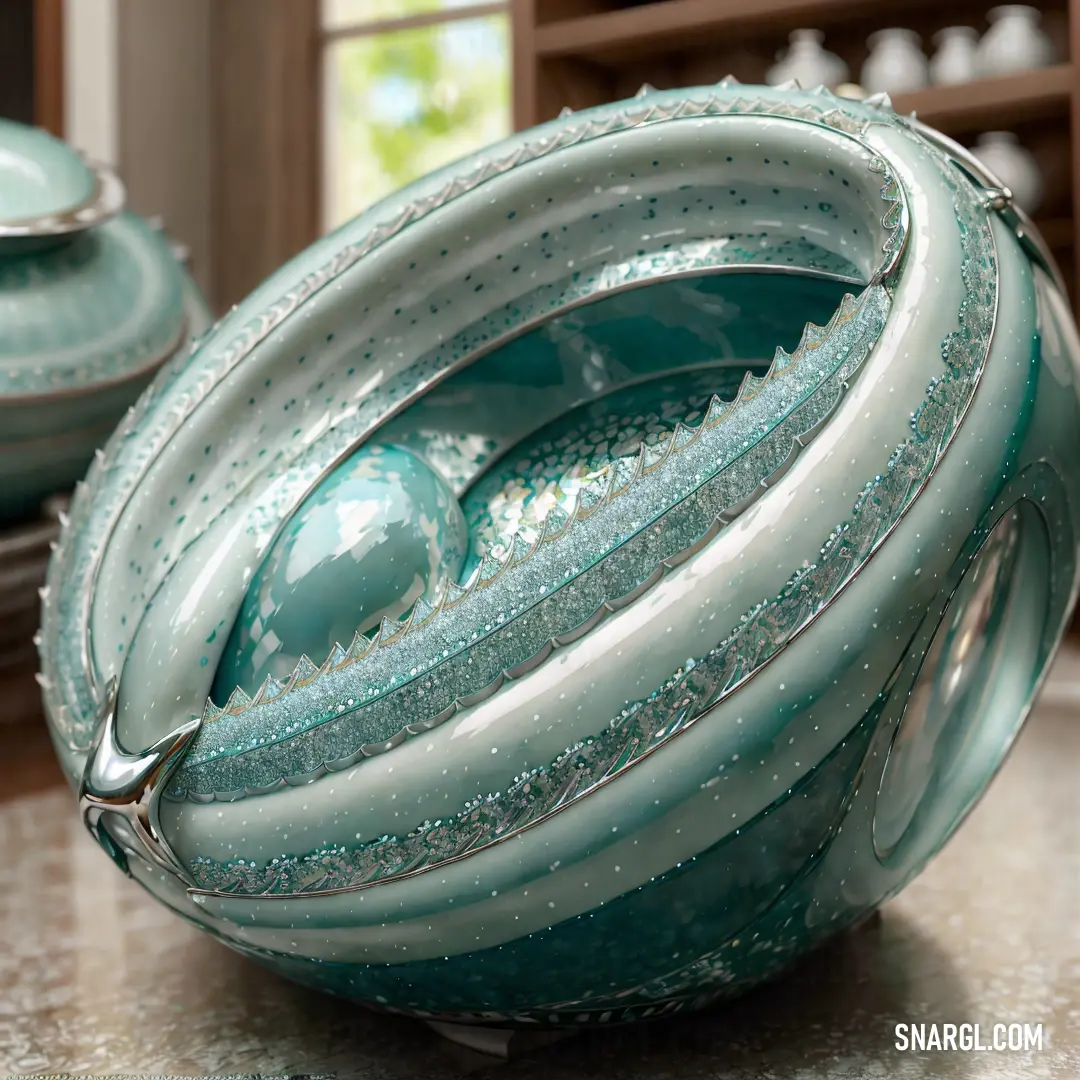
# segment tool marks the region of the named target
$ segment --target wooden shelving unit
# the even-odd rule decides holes
[[[925,44],[943,26],[966,24],[984,31],[993,0],[956,0],[948,5],[922,0],[657,0],[644,4],[618,0],[514,0],[515,121],[520,128],[554,117],[566,105],[576,109],[631,96],[644,81],[662,88],[708,84],[730,74],[747,83],[760,82],[792,29],[808,26],[824,30],[827,47],[845,58],[856,80],[867,53],[866,38],[877,28],[906,25],[921,34]],[[897,111],[910,112],[965,144],[972,144],[982,130],[1013,130],[1038,161],[1047,192],[1035,219],[1049,245],[1056,253],[1076,306],[1080,300],[1080,275],[1074,225],[1080,206],[1080,0],[1034,0],[1042,10],[1045,27],[1058,48],[1060,62],[1052,67],[957,86],[928,88],[893,99]]]
[[[578,57],[603,63],[677,47],[698,46],[704,37],[711,39],[733,32],[742,35],[758,32],[780,31],[781,35],[790,27],[806,25],[825,27],[867,12],[868,0],[690,0],[663,0],[646,5],[593,9],[597,4],[583,3],[578,6],[581,13],[540,23],[536,28],[536,48],[539,55],[547,57]],[[927,0],[898,0],[880,7],[897,13],[927,5]],[[537,6],[543,17],[543,0]]]
[[[915,112],[920,119],[948,134],[964,134],[980,129],[999,128],[1029,121],[1068,117],[1075,76],[1072,63],[1063,63],[1054,67],[956,86],[934,87],[896,96],[893,103],[898,112]]]
[[[576,109],[631,96],[644,81],[661,88],[710,84],[729,74],[746,83],[761,82],[792,29],[816,27],[826,32],[826,47],[846,59],[856,81],[867,52],[866,37],[884,26],[907,26],[921,34],[925,45],[937,30],[952,25],[987,26],[986,13],[996,0],[954,0],[948,5],[922,0],[659,0],[643,4],[620,0],[512,0],[514,23],[515,115],[519,129],[555,116],[565,104]],[[1076,310],[1080,311],[1080,264],[1075,223],[1080,214],[1080,0],[1030,0],[1042,9],[1044,25],[1059,50],[1057,66],[958,86],[928,88],[894,97],[894,105],[970,146],[984,130],[1013,130],[1037,159],[1047,189],[1035,221],[1059,262]],[[1080,637],[1080,612],[1071,632]]]

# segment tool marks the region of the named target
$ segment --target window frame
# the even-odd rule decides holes
[[[337,26],[325,26],[322,0],[316,0],[319,11],[318,71],[321,93],[318,120],[320,134],[319,157],[319,182],[317,196],[316,214],[323,230],[334,227],[327,219],[328,179],[324,172],[329,150],[327,132],[331,119],[327,110],[326,89],[328,74],[327,58],[331,47],[341,42],[382,36],[412,30],[504,15],[510,32],[510,47],[508,51],[510,74],[511,117],[514,118],[514,0],[468,0],[456,5],[398,17],[385,17]]]
[[[221,313],[238,302],[278,268],[324,234],[324,61],[328,44],[351,37],[506,13],[510,32],[511,98],[516,123],[520,124],[518,57],[522,6],[533,0],[488,0],[393,20],[387,19],[330,28],[324,26],[321,0],[214,0],[210,5],[210,39],[213,113],[210,132],[213,181],[210,242],[214,308]]]

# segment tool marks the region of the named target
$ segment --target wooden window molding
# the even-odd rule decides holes
[[[314,241],[320,233],[320,177],[321,143],[319,9],[317,0],[215,0],[212,7],[213,137],[214,182],[213,201],[214,304],[220,311],[239,301],[279,266]]]
[[[511,0],[495,0],[488,2],[481,0],[471,1],[459,7],[438,8],[418,14],[377,20],[323,30],[321,37],[324,44],[339,40],[367,36],[376,36],[400,31],[475,19],[495,15],[502,15],[508,12]]]
[[[34,0],[34,123],[61,139],[64,135],[64,95],[63,0]]]

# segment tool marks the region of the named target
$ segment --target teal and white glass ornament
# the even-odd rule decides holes
[[[43,686],[54,740],[91,832],[117,863],[153,894],[233,947],[298,980],[392,1012],[493,1025],[613,1023],[696,1006],[763,980],[900,889],[949,838],[1003,759],[1024,718],[1073,604],[1080,505],[1080,422],[1076,333],[1053,261],[1006,191],[966,152],[887,104],[725,83],[660,93],[561,117],[418,182],[315,245],[267,281],[143,398],[80,488],[51,571],[41,643]]]

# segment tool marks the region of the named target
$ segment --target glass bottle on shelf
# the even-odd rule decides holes
[[[981,135],[972,150],[975,155],[1012,193],[1015,204],[1030,215],[1041,205],[1044,191],[1043,177],[1034,156],[1021,145],[1016,133],[1005,131],[991,131]]]
[[[916,90],[926,86],[928,79],[928,62],[921,48],[921,37],[910,29],[889,28],[877,31],[868,38],[870,53],[862,68],[860,83],[868,93],[900,93]]]
[[[977,70],[980,77],[998,77],[1026,70],[1049,66],[1055,62],[1055,49],[1049,37],[1040,27],[1041,13],[1034,7],[1023,5],[1004,5],[992,9],[988,14],[991,27],[981,40],[976,51]]]
[[[929,64],[930,82],[935,85],[946,85],[967,83],[977,78],[976,48],[979,38],[978,32],[970,26],[955,26],[942,29],[932,37],[937,49]]]
[[[794,80],[807,89],[822,85],[832,88],[847,81],[850,73],[847,63],[837,55],[823,48],[824,35],[821,31],[812,29],[798,29],[791,32],[789,39],[789,47],[779,60],[766,74],[766,82],[773,86]]]

